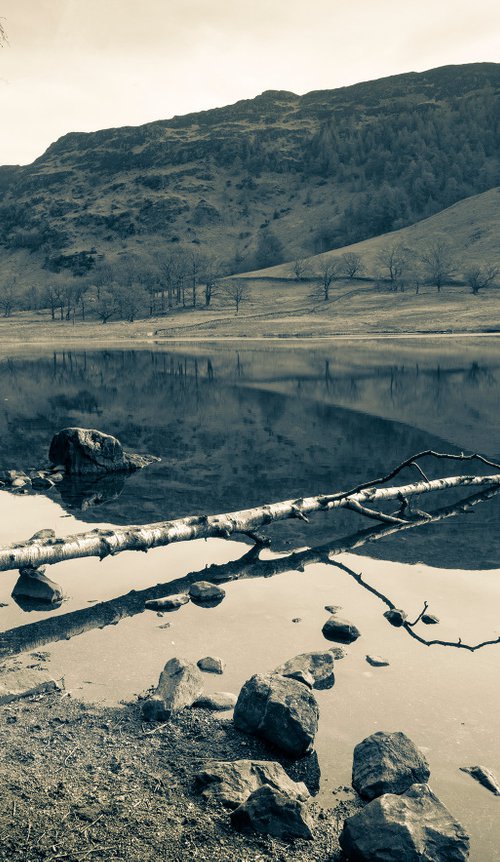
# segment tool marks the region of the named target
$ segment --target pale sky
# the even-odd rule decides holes
[[[257,95],[265,89],[286,89],[300,94],[316,89],[327,89],[409,71],[419,71],[444,65],[500,60],[500,3],[496,0],[273,0],[101,0],[0,0],[0,13],[10,44],[0,49],[0,164],[28,163],[41,154],[51,142],[69,131],[86,131],[145,122],[227,104]]]

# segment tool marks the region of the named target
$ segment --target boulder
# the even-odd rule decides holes
[[[403,793],[413,784],[427,782],[430,772],[427,762],[413,742],[402,732],[387,733],[383,732],[376,732],[359,743],[354,750],[352,782],[354,788],[364,799],[372,799],[385,793]]]
[[[221,658],[217,657],[207,656],[198,660],[197,665],[201,671],[210,673],[221,674],[223,673],[225,665]]]
[[[46,568],[42,567],[37,569],[27,566],[20,569],[20,575],[12,591],[12,597],[16,599],[27,599],[48,604],[57,604],[61,602],[63,598],[63,592],[61,587],[50,579],[44,573]]]
[[[402,795],[386,794],[372,801],[361,811],[346,820],[339,841],[344,853],[353,862],[420,862],[467,862],[469,851],[469,838],[464,830],[426,784],[415,784]]]
[[[384,667],[389,666],[389,661],[379,656],[375,655],[366,655],[366,659],[367,663],[374,667]]]
[[[193,706],[203,708],[214,711],[225,711],[233,709],[235,706],[238,698],[233,693],[227,692],[214,692],[216,693],[202,695],[201,697],[196,700]]]
[[[199,581],[192,584],[189,589],[189,594],[192,600],[201,603],[209,603],[220,602],[225,596],[225,591],[220,587],[206,581]]]
[[[292,757],[298,758],[303,756],[312,746],[318,728],[319,710],[314,694],[303,684],[293,679],[276,674],[257,675],[251,678],[242,686],[234,712],[234,724],[241,730],[261,737]]]
[[[403,610],[394,608],[386,611],[383,615],[394,627],[401,627],[407,618],[407,614]]]
[[[500,797],[500,785],[494,774],[488,768],[478,765],[474,766],[460,767],[461,771],[471,775],[479,783],[495,795]]]
[[[303,839],[312,839],[312,822],[305,805],[297,799],[293,799],[267,784],[252,793],[245,802],[231,813],[231,822],[236,829],[244,831],[253,831],[273,836],[286,841],[292,841],[298,838]]]
[[[159,459],[153,456],[144,456],[125,453],[120,442],[117,438],[94,429],[87,429],[76,427],[70,427],[62,430],[53,437],[49,451],[49,458],[52,464],[63,465],[66,473],[79,475],[121,472],[128,472],[142,468]]]
[[[192,705],[201,696],[203,689],[203,680],[199,669],[193,664],[181,658],[172,658],[166,664],[160,676],[159,683],[153,695],[145,700],[142,707],[143,718],[148,721],[167,721],[172,714]]]
[[[269,761],[248,760],[244,759],[235,761],[210,761],[205,766],[195,777],[194,789],[203,796],[215,800],[228,808],[235,808],[243,803],[252,792],[265,785],[270,786],[286,794],[289,798],[305,801],[309,798],[309,792],[303,782],[294,782],[279,763]]]
[[[360,637],[360,632],[357,627],[348,620],[333,615],[328,618],[323,627],[322,632],[325,638],[332,641],[336,641],[342,643],[351,643]]]
[[[145,601],[145,608],[150,610],[167,611],[171,611],[179,609],[183,605],[189,602],[189,596],[186,594],[177,594],[171,596],[155,599]]]
[[[334,655],[328,650],[326,651],[316,651],[297,655],[278,667],[274,672],[283,676],[296,679],[311,688],[320,689],[326,689],[331,688],[334,684],[335,679],[334,674]]]

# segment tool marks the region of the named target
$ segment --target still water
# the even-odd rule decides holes
[[[160,455],[161,462],[127,478],[86,485],[65,482],[44,495],[16,497],[0,491],[0,540],[4,543],[26,537],[45,526],[63,535],[100,523],[141,523],[194,513],[226,511],[289,497],[344,489],[385,472],[412,453],[430,448],[442,451],[477,451],[497,461],[500,457],[500,352],[496,339],[358,343],[287,348],[215,347],[137,350],[22,352],[0,359],[0,468],[26,468],[44,463],[52,433],[70,424],[96,428],[117,435],[129,450]],[[431,768],[431,786],[472,834],[472,862],[500,862],[500,802],[458,769],[478,762],[500,775],[498,735],[500,648],[490,646],[473,653],[448,647],[425,647],[383,619],[384,605],[337,568],[316,564],[270,578],[232,581],[222,604],[209,610],[190,605],[161,618],[150,612],[135,614],[115,625],[45,647],[55,672],[60,669],[74,694],[106,703],[132,697],[154,683],[164,662],[175,653],[195,660],[206,654],[220,655],[228,662],[223,678],[207,678],[207,688],[237,691],[251,673],[268,671],[296,653],[323,647],[324,604],[337,604],[363,633],[336,667],[336,687],[317,694],[321,712],[317,747],[322,773],[321,800],[329,805],[335,785],[349,784],[353,745],[374,730],[405,730],[426,752]],[[367,545],[339,558],[415,618],[426,599],[441,625],[417,629],[422,636],[474,643],[500,635],[499,497],[455,518]],[[82,560],[59,564],[51,572],[68,597],[54,617],[148,586],[177,579],[208,564],[239,558],[243,545],[215,539],[99,561]],[[277,550],[335,540],[364,526],[352,512],[316,516],[309,525],[296,521],[272,527],[273,548]],[[39,611],[25,613],[10,599],[14,573],[2,577],[0,621],[3,631],[47,616]],[[391,666],[373,669],[364,661],[367,653],[384,655]],[[434,498],[418,504],[431,509],[450,501]],[[444,472],[467,472],[451,465]],[[400,477],[411,482],[413,471]]]

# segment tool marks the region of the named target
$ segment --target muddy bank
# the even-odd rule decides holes
[[[141,722],[139,703],[128,703],[115,708],[105,708],[79,702],[64,693],[53,693],[3,706],[0,715],[0,749],[1,767],[0,790],[0,859],[12,862],[56,862],[80,862],[84,859],[140,861],[202,859],[247,862],[267,859],[282,862],[334,862],[340,858],[338,838],[343,819],[357,808],[353,792],[339,790],[337,806],[327,810],[312,802],[310,806],[314,827],[314,841],[298,840],[289,845],[266,836],[240,834],[232,828],[228,810],[202,799],[193,789],[193,776],[211,758],[226,760],[245,758],[280,761],[294,780],[305,780],[311,787],[316,781],[314,755],[292,764],[255,738],[239,733],[228,719],[219,718],[201,709],[186,709],[164,724],[150,726]]]

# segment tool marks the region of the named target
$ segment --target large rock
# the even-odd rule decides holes
[[[197,661],[197,665],[201,671],[209,673],[218,674],[222,674],[224,670],[225,665],[223,661],[220,657],[209,656],[205,656]]]
[[[312,839],[312,823],[305,805],[297,799],[293,799],[268,785],[265,785],[252,793],[242,805],[231,813],[231,819],[233,826],[237,829],[245,831],[254,831],[276,837],[282,840],[291,841],[298,838],[305,839]]]
[[[328,618],[322,629],[323,636],[329,640],[344,643],[350,643],[356,640],[361,634],[358,628],[348,620],[333,615]]]
[[[264,785],[270,786],[294,799],[305,801],[309,798],[309,792],[303,782],[294,782],[279,763],[267,761],[248,760],[244,759],[235,761],[210,761],[195,777],[195,790],[206,798],[214,799],[226,807],[235,808],[245,802],[249,795]]]
[[[359,743],[354,750],[352,781],[353,786],[360,795],[367,799],[372,799],[385,793],[403,793],[413,784],[427,782],[430,772],[427,762],[413,742],[402,732],[387,733],[383,732],[376,732]]]
[[[144,701],[142,709],[143,718],[148,721],[167,721],[172,714],[192,705],[201,696],[203,689],[203,680],[199,669],[193,664],[181,658],[172,658],[166,664],[160,676],[158,685],[152,696]]]
[[[426,784],[415,784],[402,795],[387,794],[372,801],[360,812],[346,820],[339,841],[344,852],[352,862],[420,862],[464,862],[468,859],[469,839],[463,828],[453,817]]]
[[[153,456],[145,456],[125,453],[119,440],[112,436],[93,429],[70,427],[62,430],[53,437],[49,451],[49,458],[52,464],[63,465],[67,474],[97,474],[119,472],[127,472],[142,468],[159,459]]]
[[[320,689],[324,689],[331,688],[334,684],[335,679],[334,674],[334,657],[331,651],[316,651],[297,655],[278,667],[274,672],[283,676],[295,679],[311,688]]]
[[[235,709],[233,719],[236,727],[248,733],[256,734],[291,756],[297,758],[303,756],[312,746],[318,728],[319,710],[314,694],[304,685],[296,680],[276,674],[259,675],[250,678],[241,689]]]
[[[12,591],[12,597],[16,599],[26,599],[46,604],[59,604],[63,598],[63,592],[61,587],[50,579],[44,573],[46,569],[42,567],[38,569],[27,566],[20,569],[20,574]]]

